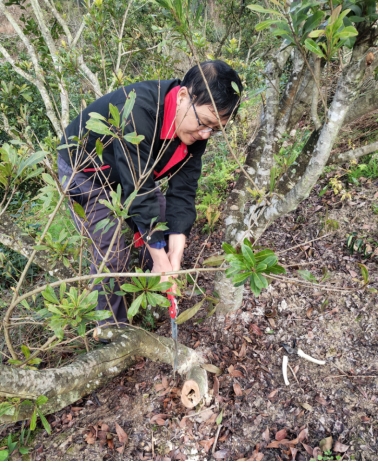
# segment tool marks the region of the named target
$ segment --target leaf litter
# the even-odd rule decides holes
[[[172,368],[141,359],[97,392],[98,402],[91,395],[48,418],[53,430],[51,437],[41,432],[34,440],[33,460],[262,460],[310,460],[330,451],[347,459],[373,460],[378,451],[378,429],[376,411],[378,400],[378,364],[374,345],[378,345],[377,324],[377,292],[364,288],[359,264],[365,266],[369,276],[368,289],[377,289],[376,259],[365,260],[359,255],[349,253],[345,245],[346,235],[378,219],[362,207],[357,214],[353,205],[339,204],[329,195],[317,196],[317,189],[297,210],[272,225],[262,237],[260,245],[278,250],[283,264],[288,266],[288,277],[295,278],[297,269],[307,269],[319,282],[328,273],[327,285],[340,288],[354,287],[353,293],[327,292],[318,287],[307,287],[276,280],[257,300],[245,287],[242,308],[229,316],[218,327],[213,316],[197,324],[204,315],[205,305],[179,329],[179,341],[196,350],[202,355],[209,371],[209,396],[193,416],[180,403],[181,378],[173,379]],[[298,380],[285,387],[282,379],[280,342],[291,343],[294,338],[309,355],[327,360],[326,366],[317,366],[295,356],[290,359]],[[196,262],[198,245],[205,239],[198,225],[186,252],[187,268]],[[321,236],[324,225],[324,207],[313,213],[320,204],[328,208],[328,219],[337,220],[340,226],[333,234],[315,242],[309,242]],[[211,247],[204,252],[203,258],[209,257],[222,243],[222,230],[217,230],[210,236]],[[212,275],[204,274],[198,278],[199,285],[212,294]],[[159,327],[158,334],[170,336],[169,320],[165,317]],[[180,302],[183,310],[188,309],[200,301],[198,297]],[[361,194],[368,195],[369,184],[365,183],[356,193],[355,202]],[[378,226],[371,228],[370,238],[378,241]],[[350,271],[357,273],[356,281],[351,280]],[[286,250],[302,243],[307,243],[292,250]]]

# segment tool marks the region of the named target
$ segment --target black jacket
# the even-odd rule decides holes
[[[120,183],[127,198],[135,189],[133,178],[127,160],[131,158],[138,180],[141,172],[150,170],[162,149],[169,144],[154,170],[139,189],[138,194],[130,206],[129,213],[139,229],[150,230],[153,219],[159,216],[159,204],[154,193],[156,174],[162,171],[181,143],[178,137],[166,140],[160,139],[164,115],[164,100],[170,90],[180,85],[180,80],[169,80],[167,81],[149,81],[137,83],[119,89],[100,98],[91,104],[66,128],[62,143],[67,145],[74,142],[71,137],[78,136],[81,140],[88,131],[84,128],[91,112],[99,113],[107,119],[110,117],[109,104],[113,104],[121,113],[126,100],[126,95],[135,90],[136,98],[132,113],[124,130],[124,134],[135,132],[139,135],[144,135],[144,139],[138,146],[90,131],[81,148],[72,147],[60,149],[59,153],[68,164],[74,163],[80,166],[80,170],[102,166],[101,161],[94,153],[96,140],[100,138],[104,146],[102,157],[103,164],[112,167],[95,174],[98,181],[106,176],[114,189]],[[166,219],[169,232],[182,233],[188,236],[196,217],[195,204],[195,197],[201,170],[201,159],[206,147],[207,140],[201,140],[188,147],[188,156],[158,178],[169,176],[168,189],[166,193]],[[155,231],[147,242],[151,244],[165,239],[162,231]]]

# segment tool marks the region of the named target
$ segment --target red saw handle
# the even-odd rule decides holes
[[[174,295],[169,295],[168,293],[167,297],[170,302],[171,303],[168,311],[171,319],[175,319],[177,316],[177,303]]]

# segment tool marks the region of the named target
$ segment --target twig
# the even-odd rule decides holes
[[[378,378],[378,376],[374,376],[356,375],[349,375],[347,374],[343,375],[336,375],[326,376],[322,378],[338,378],[342,377],[353,378]]]
[[[214,408],[216,406],[214,405],[211,406],[196,413],[187,415],[184,416],[183,419],[186,418],[190,418],[201,414],[209,410]]]
[[[215,439],[212,450],[212,454],[214,454],[218,440],[221,428],[222,428],[222,424],[221,423],[218,427],[217,432],[215,438]]]
[[[299,382],[296,375],[294,371],[288,362],[288,366],[291,371],[291,372],[295,379],[298,385],[300,386]]]
[[[75,277],[53,282],[53,283],[43,285],[31,291],[19,296],[15,301],[14,304],[15,305],[19,304],[23,300],[31,296],[39,293],[46,289],[48,286],[52,287],[58,287],[64,282],[68,284],[76,282],[99,278],[105,278],[112,277],[117,278],[136,277],[140,277],[142,273],[126,272],[120,272],[114,273],[111,272],[107,273],[101,273],[90,275],[86,275],[79,277]],[[166,272],[156,273],[143,273],[143,277],[170,276],[178,274],[187,274],[199,272],[209,272],[226,271],[227,268],[221,268],[217,267],[215,268],[195,268],[184,270]]]
[[[347,292],[356,291],[356,288],[351,287],[343,289],[344,288],[335,288],[328,286],[324,286],[320,284],[314,283],[307,283],[297,279],[284,277],[285,276],[280,276],[276,275],[274,276],[271,274],[267,274],[267,277],[280,281],[288,282],[297,284],[302,285],[306,287],[318,287],[322,289],[323,290],[328,291],[343,292],[341,293]]]
[[[284,268],[288,268],[298,266],[305,266],[317,263],[322,261],[324,261],[320,259],[320,260],[311,261],[307,262],[299,263],[295,263],[287,265],[282,265]]]
[[[315,239],[302,243],[290,248],[277,252],[275,253],[280,254],[286,252],[310,243],[323,239],[328,236],[333,234],[336,232],[332,232],[328,233]]]

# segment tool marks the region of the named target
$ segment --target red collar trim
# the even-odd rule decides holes
[[[160,136],[160,139],[170,139],[178,137],[175,133],[175,124],[174,120],[176,115],[177,101],[177,95],[180,89],[180,86],[176,86],[167,93],[165,97],[164,104],[164,111],[162,128]]]

